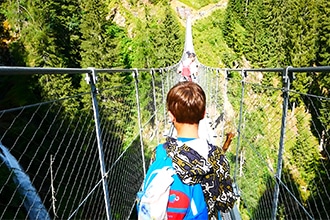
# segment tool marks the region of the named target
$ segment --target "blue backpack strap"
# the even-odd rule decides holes
[[[170,185],[172,184],[174,180],[173,176],[175,173],[171,161],[162,152],[161,148],[157,147],[156,150],[156,157],[149,167],[145,178],[143,182],[142,190],[137,194],[138,200],[137,208],[138,210],[138,217],[140,220],[157,219],[162,219],[166,217],[167,213],[167,207],[170,189]]]
[[[208,219],[208,214],[207,205],[204,198],[202,189],[200,184],[195,184],[197,185],[191,185],[190,188],[191,192],[190,193],[191,197],[190,206],[186,215],[184,219],[187,220],[191,220]]]

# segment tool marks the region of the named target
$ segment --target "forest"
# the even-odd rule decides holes
[[[180,17],[171,5],[175,1],[161,0],[145,1],[133,0],[121,1],[117,0],[103,1],[88,0],[84,1],[49,0],[45,1],[17,1],[1,0],[0,25],[0,65],[7,66],[54,67],[129,68],[166,67],[178,62],[181,56],[184,42],[184,28],[180,22]],[[193,25],[193,37],[196,52],[201,63],[207,66],[218,67],[232,67],[234,63],[239,63],[240,67],[267,68],[281,67],[326,66],[330,64],[330,44],[329,37],[330,33],[329,2],[325,0],[310,1],[304,0],[274,1],[266,0],[229,0],[226,8],[217,10],[210,15],[196,21]],[[306,73],[297,75],[293,85],[299,91],[329,97],[329,74],[323,73],[313,75]],[[218,1],[192,1],[183,1],[192,10],[199,10],[209,4],[214,4]],[[53,93],[46,85],[42,85],[45,80],[39,79],[34,88],[42,88],[47,93]],[[69,79],[75,88],[79,87],[79,79]],[[2,79],[1,86],[5,89],[7,84]],[[12,85],[11,88],[19,90],[20,85]],[[327,121],[330,117],[324,115],[321,119]],[[16,96],[18,103],[22,104],[23,100]],[[2,91],[12,90],[8,88]]]
[[[17,1],[7,0],[0,0],[1,7],[0,16],[0,66],[90,68],[140,68],[167,67],[179,62],[183,52],[185,28],[181,23],[185,20],[178,14],[175,4],[179,1],[159,0],[87,0],[83,1],[57,0],[21,0]],[[194,12],[202,10],[207,6],[226,2],[226,7],[215,10],[210,14],[194,21],[192,29],[195,50],[200,62],[207,66],[225,68],[271,68],[292,66],[297,67],[330,66],[330,2],[326,0],[283,0],[279,1],[267,0],[230,0],[226,1],[206,0],[182,0],[181,3]],[[86,90],[86,84],[82,83],[84,79],[66,75],[52,77],[48,75],[16,76],[0,76],[0,110],[24,105],[42,100],[56,99]],[[302,93],[330,98],[330,73],[296,73],[291,88]],[[325,148],[330,151],[330,127],[329,102],[323,101],[315,107],[319,110],[318,114],[312,116],[319,126],[325,125]],[[311,105],[310,100],[304,100],[298,95],[291,95],[290,106],[303,107],[307,113]],[[73,115],[80,108],[84,108],[84,101],[80,102],[65,103],[65,109]],[[263,80],[271,86],[273,76],[267,75]],[[307,151],[308,146],[302,144],[299,152]],[[123,80],[131,80],[129,75],[124,75]],[[109,83],[121,80],[108,78]],[[308,176],[309,168],[305,166],[305,171]],[[329,168],[329,157],[325,159]],[[118,90],[118,96],[123,96]],[[308,126],[307,122],[301,126]]]

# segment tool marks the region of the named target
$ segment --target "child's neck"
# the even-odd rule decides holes
[[[177,123],[176,121],[175,126],[175,127],[177,131],[177,135],[178,137],[189,138],[199,138],[198,133],[198,124],[193,124],[181,123]]]

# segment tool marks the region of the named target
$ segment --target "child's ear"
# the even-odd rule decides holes
[[[168,112],[171,123],[172,122],[176,121],[175,120],[175,118],[173,114],[169,111]]]

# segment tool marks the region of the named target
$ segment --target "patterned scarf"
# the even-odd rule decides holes
[[[208,142],[208,157],[207,159],[203,157],[197,152],[184,143],[179,145],[177,139],[168,137],[164,146],[168,155],[172,160],[174,169],[182,181],[186,184],[190,185],[200,183],[202,187],[205,200],[207,202],[209,219],[217,219],[218,211],[227,212],[232,209],[237,198],[233,191],[232,180],[230,177],[230,170],[229,163],[222,150]]]

